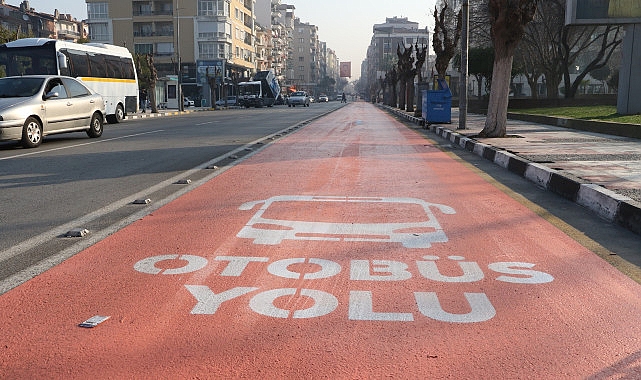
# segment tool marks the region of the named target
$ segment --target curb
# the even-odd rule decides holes
[[[431,125],[428,129],[443,138],[518,175],[527,179],[543,189],[550,191],[582,206],[606,220],[617,224],[641,236],[641,204],[628,197],[619,194],[595,184],[587,183],[578,179],[562,174],[558,171],[515,155],[504,150],[498,149],[438,125]],[[378,106],[385,110],[404,117],[417,125],[424,126],[424,120],[407,115],[404,111],[385,106]]]
[[[125,120],[130,120],[148,118],[156,117],[173,116],[184,114],[186,114],[194,112],[195,111],[182,111],[184,112],[176,111],[171,111],[171,112],[143,113],[138,113],[130,115],[125,115]]]

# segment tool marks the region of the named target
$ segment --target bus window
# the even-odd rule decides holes
[[[105,57],[106,64],[107,76],[110,78],[124,78],[122,74],[121,65],[120,61],[118,58],[114,57]]]
[[[91,77],[103,77],[101,78],[111,77],[107,73],[107,69],[106,65],[105,58],[102,54],[88,53],[88,57]]]
[[[68,57],[69,55],[71,65],[70,70],[70,76],[77,77],[89,77],[90,75],[89,65],[86,52],[72,50],[68,50]]]
[[[121,66],[124,80],[125,79],[133,79],[137,78],[135,76],[134,67],[132,59],[125,58],[121,58]]]

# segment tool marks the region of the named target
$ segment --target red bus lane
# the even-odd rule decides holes
[[[26,283],[0,296],[0,378],[399,378],[633,378],[641,365],[641,287],[528,209],[417,134],[367,103],[354,103],[273,144],[200,187]],[[92,329],[77,326],[92,316],[110,317]]]

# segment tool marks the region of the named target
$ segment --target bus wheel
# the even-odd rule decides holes
[[[88,136],[92,138],[96,138],[101,136],[103,132],[103,119],[101,114],[97,112],[95,113],[94,113],[91,119],[90,127],[87,131]]]
[[[124,110],[121,104],[118,104],[115,111],[115,114],[111,115],[107,115],[107,119],[108,123],[113,124],[121,122],[124,120]]]
[[[41,124],[37,118],[33,117],[28,117],[25,122],[23,126],[22,137],[21,143],[24,148],[32,148],[36,147],[40,145],[42,141],[42,137],[43,129]]]

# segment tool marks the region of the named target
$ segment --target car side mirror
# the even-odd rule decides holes
[[[50,98],[55,98],[59,97],[59,93],[54,91],[50,91],[44,96],[45,100],[52,99]]]

